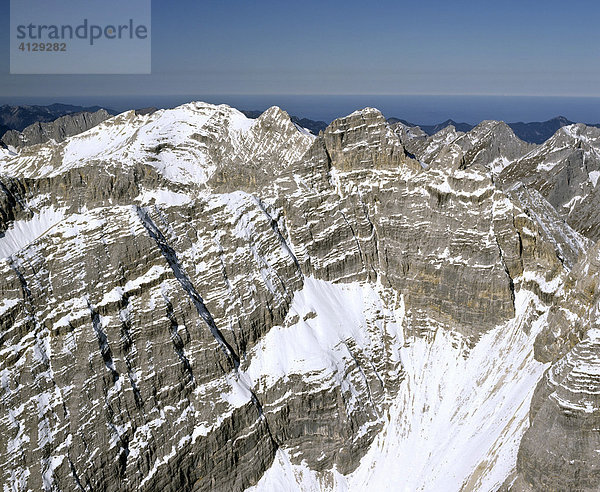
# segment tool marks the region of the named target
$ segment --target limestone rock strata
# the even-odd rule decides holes
[[[395,129],[406,147],[426,166],[443,167],[460,167],[464,168],[474,165],[481,165],[487,168],[494,177],[513,161],[525,155],[537,147],[519,139],[508,125],[502,122],[488,120],[481,123],[467,133],[456,131],[455,127],[450,125],[429,137],[410,131],[401,126],[396,125]]]
[[[565,284],[561,302],[557,303],[551,310],[547,326],[536,341],[537,358],[556,361],[546,372],[537,387],[531,405],[530,416],[531,426],[525,434],[520,446],[517,465],[518,474],[515,478],[514,490],[597,490],[600,479],[597,455],[600,448],[598,429],[600,425],[600,339],[600,286],[599,282],[600,262],[600,245],[596,244],[578,264]]]
[[[596,346],[587,325],[596,293],[592,241],[564,221],[545,194],[534,187],[500,187],[499,166],[532,150],[499,122],[485,122],[465,135],[448,128],[430,138],[388,124],[380,112],[370,107],[335,121],[316,138],[299,128],[276,106],[252,121],[231,107],[191,103],[172,110],[122,113],[78,135],[23,148],[0,159],[0,405],[0,477],[15,490],[240,490],[272,484],[310,489],[309,478],[326,490],[387,479],[425,489],[443,484],[450,472],[455,489],[497,489],[510,474],[520,483],[536,483],[545,462],[528,449],[545,441],[537,424],[555,418],[554,435],[576,440],[557,419],[554,403],[569,401],[580,432],[587,432],[586,411],[598,402],[577,393],[591,375]],[[517,459],[518,444],[527,427],[529,403],[542,373],[549,367],[533,398],[532,423]],[[466,450],[475,447],[461,466],[450,467],[448,457]],[[586,434],[590,444],[578,449],[577,464],[588,461],[594,440]],[[396,452],[416,461],[404,470],[394,457]],[[451,429],[442,442],[432,439],[443,429]],[[438,470],[428,478],[418,466]],[[593,469],[580,486],[594,481]],[[381,472],[369,465],[381,461]]]

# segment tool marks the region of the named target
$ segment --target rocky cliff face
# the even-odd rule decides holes
[[[576,230],[595,241],[600,240],[600,225],[597,212],[600,205],[600,189],[597,185],[600,177],[600,129],[579,124],[559,128],[555,135],[538,148],[516,160],[498,177],[504,187],[511,187],[518,183],[522,183],[542,194],[567,222]]]
[[[449,166],[466,168],[476,164],[486,167],[494,177],[510,163],[523,156],[536,146],[522,141],[516,136],[508,125],[503,122],[493,121],[484,121],[467,133],[456,131],[455,127],[451,125],[444,128],[430,137],[418,133],[414,128],[408,129],[396,124],[394,128],[407,148],[426,166],[445,167]]]
[[[600,480],[600,472],[598,468],[598,430],[600,410],[599,387],[600,348],[598,339],[600,322],[600,287],[599,283],[600,261],[600,249],[597,243],[588,252],[569,275],[566,282],[558,293],[558,297],[549,314],[547,326],[542,330],[535,343],[537,359],[553,363],[546,371],[535,391],[530,410],[530,426],[522,439],[517,462],[517,471],[512,488],[516,490],[597,490]]]
[[[83,112],[62,116],[51,122],[37,122],[28,126],[20,132],[16,130],[7,131],[2,137],[1,142],[7,147],[18,149],[25,147],[44,143],[52,140],[56,142],[60,142],[71,136],[81,133],[97,125],[111,116],[106,110],[102,109],[92,113],[88,112]]]
[[[0,281],[1,481],[12,490],[190,490],[381,489],[391,485],[408,490],[494,490],[503,487],[593,488],[598,479],[591,461],[595,451],[593,382],[597,352],[592,320],[597,324],[597,245],[580,233],[535,185],[501,186],[499,165],[539,151],[520,141],[501,123],[486,121],[465,135],[448,128],[431,138],[388,123],[378,110],[367,108],[335,121],[317,138],[296,125],[275,106],[253,121],[230,107],[191,103],[172,110],[122,113],[78,135],[25,148],[0,160]]]

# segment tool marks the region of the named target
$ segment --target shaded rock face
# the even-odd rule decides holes
[[[86,131],[111,117],[111,116],[105,109],[101,109],[93,113],[84,112],[66,115],[59,118],[51,122],[37,122],[27,127],[21,132],[14,130],[10,130],[3,135],[1,140],[4,145],[17,149],[44,143],[50,140],[57,142],[61,142],[70,137]]]
[[[587,382],[580,369],[592,365],[598,348],[589,329],[597,311],[597,248],[567,223],[537,188],[498,186],[495,162],[519,158],[530,149],[498,122],[486,122],[465,135],[448,128],[430,138],[388,123],[378,110],[367,108],[337,120],[317,137],[300,130],[280,108],[272,107],[254,121],[230,107],[191,103],[172,110],[123,113],[77,135],[25,148],[0,160],[0,349],[2,482],[17,490],[231,490],[311,487],[311,476],[321,489],[365,488],[376,482],[432,490],[451,479],[455,490],[495,489],[512,473],[514,484],[559,486],[556,476],[569,477],[571,487],[590,487],[597,473],[577,471],[591,459],[594,398],[580,399],[576,390]],[[397,465],[400,452],[437,473],[412,472]],[[556,443],[559,437],[573,443],[569,456],[576,464],[561,474],[564,455]],[[452,428],[444,443],[422,438]],[[567,400],[574,414],[565,421],[557,417]],[[449,456],[476,447],[455,467]],[[541,477],[545,465],[554,469],[552,476]],[[531,427],[525,434],[532,395]],[[394,465],[377,471],[376,462]]]
[[[505,188],[522,182],[529,188],[537,190],[559,213],[574,229],[594,241],[600,240],[600,225],[597,212],[600,205],[600,189],[598,185],[600,174],[600,162],[598,153],[600,146],[600,129],[579,124],[564,127],[557,131],[555,135],[538,148],[518,159],[504,170],[498,178]]]
[[[140,108],[135,110],[135,114],[138,115],[144,115],[151,114],[159,110],[155,107],[146,107],[144,108]]]
[[[39,122],[51,122],[61,117],[66,115],[85,112],[90,113],[94,113],[104,108],[97,106],[87,107],[56,103],[47,106],[29,105],[14,106],[6,105],[0,106],[0,136],[10,129],[20,131],[33,124]],[[113,110],[107,110],[112,114],[116,114]]]

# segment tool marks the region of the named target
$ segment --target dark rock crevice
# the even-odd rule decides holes
[[[147,211],[140,207],[136,207],[137,212],[143,225],[146,229],[151,238],[155,241],[170,267],[175,277],[189,297],[196,308],[198,315],[202,318],[229,361],[233,369],[239,369],[239,359],[216,325],[202,298],[198,293],[189,278],[184,272],[175,252],[171,247],[162,233],[154,223],[148,214]]]
[[[152,220],[147,211],[140,207],[137,207],[137,212],[139,217],[151,238],[155,241],[172,270],[174,275],[188,295],[196,308],[199,315],[207,325],[212,335],[219,345],[229,361],[231,365],[230,370],[233,370],[239,379],[238,371],[240,364],[240,358],[226,340],[218,328],[212,316],[208,310],[202,298],[195,288],[188,276],[184,272],[175,252],[171,247],[166,239],[160,230]],[[279,446],[270,429],[268,421],[264,415],[263,408],[254,390],[250,387],[248,387],[251,397],[251,402],[258,412],[259,420],[264,421],[266,431],[276,450]]]

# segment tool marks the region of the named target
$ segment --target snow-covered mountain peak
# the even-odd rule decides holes
[[[160,110],[150,114],[140,115],[131,110],[118,115],[85,132],[70,138],[59,144],[47,143],[24,150],[13,158],[4,158],[0,165],[0,172],[6,175],[29,177],[50,177],[94,163],[101,163],[107,169],[149,165],[168,180],[182,184],[205,185],[221,164],[223,154],[231,161],[237,161],[240,165],[282,148],[285,139],[288,149],[282,153],[281,159],[286,162],[300,156],[310,144],[311,137],[296,128],[285,112],[277,108],[271,108],[257,120],[250,119],[237,110],[225,105],[215,105],[199,102],[193,102],[172,109]]]
[[[600,218],[597,213],[600,202],[600,189],[597,185],[600,178],[600,129],[582,124],[575,124],[560,128],[552,137],[506,167],[499,177],[505,187],[512,187],[522,183],[529,188],[539,191],[573,228],[593,240],[600,239]]]
[[[385,118],[379,109],[371,107],[365,107],[365,108],[357,110],[353,112],[344,118],[351,118],[359,116],[366,117],[378,117]]]
[[[461,168],[477,165],[485,167],[492,175],[496,175],[516,159],[529,152],[533,146],[519,139],[508,125],[503,122],[491,120],[487,120],[482,122],[467,133],[459,132],[451,124],[428,138],[404,138],[404,144],[409,152],[417,157],[426,167]]]
[[[469,141],[472,145],[476,146],[481,144],[490,145],[494,145],[497,147],[505,147],[507,152],[509,147],[519,147],[520,157],[525,149],[531,149],[532,145],[524,142],[518,138],[510,127],[504,121],[488,120],[484,120],[463,136],[462,138]]]

